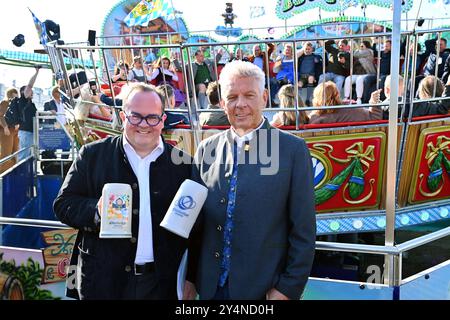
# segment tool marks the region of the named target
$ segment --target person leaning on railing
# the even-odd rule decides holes
[[[7,111],[10,104],[13,99],[18,97],[18,90],[14,88],[10,88],[6,90],[5,98],[0,102],[0,160],[1,160],[14,153],[18,151],[19,142],[18,133],[18,125],[9,125],[6,121],[4,116]],[[2,173],[11,167],[17,162],[15,157],[9,160],[0,166],[0,174]]]

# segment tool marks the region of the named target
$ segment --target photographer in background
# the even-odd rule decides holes
[[[66,130],[69,130],[67,123],[67,119],[65,115],[65,111],[64,104],[68,101],[65,97],[61,95],[59,86],[54,86],[51,91],[52,99],[44,103],[44,111],[49,111],[56,116],[56,120],[50,119],[52,120],[44,120],[48,124],[54,125],[55,128],[61,128],[62,126],[66,127]],[[57,158],[54,150],[46,150],[42,152],[42,157],[46,159],[55,159]],[[63,155],[62,158],[67,159],[69,155]],[[70,151],[68,150],[62,150],[65,151]]]
[[[37,65],[39,66],[35,66],[35,74],[31,78],[28,85],[20,87],[20,97],[18,101],[18,109],[20,122],[19,125],[19,150],[33,146],[34,118],[37,110],[35,105],[32,100],[33,96],[33,87],[37,78],[41,66]],[[19,153],[18,158],[19,162],[27,157],[31,155],[31,151],[32,150],[28,149],[24,152]]]

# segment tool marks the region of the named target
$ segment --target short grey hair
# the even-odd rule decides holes
[[[225,65],[221,72],[219,80],[219,85],[220,83],[222,97],[224,97],[226,92],[229,88],[231,79],[236,77],[239,78],[254,78],[257,83],[261,93],[264,92],[265,80],[265,75],[259,67],[252,63],[239,60],[235,60]]]
[[[158,95],[159,99],[160,97],[161,103],[162,113],[164,113],[165,105],[165,98],[157,89],[154,85],[147,84],[143,83],[136,83],[131,86],[128,93],[125,97],[123,101],[122,107],[123,111],[126,111],[129,103],[129,99],[132,94],[136,92],[153,92]]]
[[[391,75],[387,75],[389,76],[386,76],[384,86],[385,88],[389,88],[390,90],[391,80]],[[399,86],[404,86],[404,79],[400,74],[399,77]]]

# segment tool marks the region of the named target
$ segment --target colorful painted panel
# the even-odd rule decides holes
[[[277,16],[281,19],[286,19],[290,18],[294,15],[303,13],[303,12],[317,8],[327,11],[343,11],[351,7],[357,7],[360,5],[373,5],[381,7],[390,8],[392,7],[392,0],[339,0],[341,1],[333,0],[278,0],[276,11]],[[413,5],[413,0],[402,1],[402,11],[405,12],[409,11]]]
[[[0,300],[50,300],[63,298],[65,282],[46,285],[41,285],[41,280],[43,272],[42,265],[42,256],[40,250],[35,250],[23,249],[0,247]]]
[[[384,32],[386,28],[392,28],[392,25],[386,22],[363,17],[351,17],[344,16],[340,17],[326,18],[319,20],[310,22],[304,25],[298,27],[285,34],[282,38],[284,39],[305,38],[328,37],[337,37],[345,35],[368,33],[377,33]]]
[[[48,247],[42,250],[44,265],[44,270],[42,279],[42,283],[52,283],[66,280],[66,268],[70,263],[70,259],[78,231],[71,229],[66,230],[55,230],[41,233],[43,238]]]
[[[409,195],[409,203],[416,203],[433,200],[438,200],[450,198],[450,131],[447,125],[423,130],[419,138],[416,158],[414,164],[413,178]]]
[[[169,32],[178,31],[183,39],[187,38],[189,34],[184,19],[180,17],[174,19],[172,15],[163,18],[155,19],[146,26],[128,27],[124,21],[125,18],[139,2],[139,0],[121,0],[112,7],[106,14],[100,31],[101,41],[101,45],[128,45],[132,43],[135,45],[145,45],[157,43],[161,43],[163,38],[167,41],[168,35],[149,36],[148,33],[163,34]],[[117,60],[122,59],[130,63],[132,60],[132,55],[140,53],[129,50],[104,50],[108,61],[108,69],[112,71]],[[164,54],[170,56],[167,49],[160,48],[156,48],[152,50],[143,50],[145,60],[152,60],[152,55],[154,55],[154,59]],[[173,33],[169,42],[175,43],[180,41],[180,37]],[[135,35],[123,37],[123,35],[128,35],[131,34]],[[145,34],[143,37],[139,34]]]
[[[375,133],[353,134],[309,138],[306,139],[312,158],[314,174],[316,205],[316,212],[329,212],[379,207],[380,203],[384,164],[385,142],[385,134],[381,132]]]

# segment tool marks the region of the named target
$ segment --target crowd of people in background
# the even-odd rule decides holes
[[[120,107],[133,83],[145,82],[155,85],[165,98],[166,119],[163,128],[173,128],[180,124],[189,125],[192,121],[186,107],[190,103],[201,111],[196,120],[203,126],[228,126],[229,122],[220,105],[221,98],[218,80],[223,65],[235,60],[248,61],[262,70],[266,76],[265,87],[270,93],[267,106],[291,109],[272,113],[271,124],[278,127],[307,124],[377,120],[388,119],[388,108],[373,105],[388,102],[390,97],[391,54],[392,40],[368,39],[352,40],[327,40],[322,48],[318,43],[309,41],[301,44],[301,48],[294,48],[292,42],[286,42],[278,53],[274,43],[255,44],[249,53],[241,46],[230,54],[226,62],[222,63],[223,49],[208,52],[208,47],[202,47],[194,52],[191,63],[181,66],[180,54],[158,55],[150,48],[144,57],[134,56],[130,62],[119,58],[110,76],[113,86],[112,90],[93,90],[88,83],[76,89],[71,88],[73,95],[82,97],[77,106],[80,121],[92,114],[109,121],[113,119],[113,107]],[[410,113],[412,117],[449,113],[450,99],[431,101],[425,100],[440,97],[450,97],[450,50],[447,46],[447,38],[425,40],[423,51],[419,43],[415,49],[413,43],[401,42],[401,60],[399,74],[408,73],[408,80],[414,71],[414,78],[406,83],[400,75],[399,100],[405,108],[398,111],[406,118]],[[28,84],[19,89],[9,88],[0,104],[0,159],[33,145],[33,119],[37,110],[33,102],[33,87],[39,72],[37,67]],[[45,104],[45,110],[59,115],[56,121],[63,126],[67,123],[63,115],[66,99],[60,94],[68,92],[60,78],[58,84],[51,89],[52,99]],[[370,104],[370,107],[329,109],[321,109],[325,106],[338,106],[352,104]],[[0,172],[4,171],[15,164],[15,158],[1,165]],[[18,162],[30,154],[29,150],[18,154]],[[303,107],[315,107],[313,111],[297,111]],[[416,98],[412,105],[410,97]],[[411,56],[416,52],[415,59]]]
[[[272,124],[279,126],[313,123],[332,122],[371,120],[379,120],[387,118],[387,109],[376,107],[369,109],[353,111],[347,110],[325,111],[319,110],[304,112],[295,111],[295,107],[315,107],[386,102],[390,84],[384,85],[391,72],[391,53],[392,43],[390,39],[377,39],[344,40],[327,40],[322,48],[318,43],[308,41],[303,43],[298,48],[294,48],[292,43],[286,41],[278,53],[274,43],[255,44],[251,52],[247,52],[244,47],[237,47],[224,63],[221,59],[224,54],[222,50],[207,52],[207,47],[200,47],[193,55],[191,65],[186,64],[184,70],[187,74],[188,84],[180,83],[183,73],[179,59],[175,55],[158,57],[150,49],[144,61],[140,56],[134,57],[134,63],[126,76],[128,81],[147,82],[157,85],[166,84],[173,88],[175,95],[175,109],[187,109],[187,99],[200,110],[200,125],[224,125],[226,122],[214,97],[217,78],[223,65],[235,60],[249,61],[259,67],[266,75],[266,88],[271,95],[267,107],[293,108],[294,110],[273,113]],[[414,51],[413,44],[401,43],[401,67],[398,74],[409,73],[409,79],[413,68],[415,72],[414,85],[416,98],[424,99],[419,96],[419,89],[429,83],[433,82],[433,94],[427,98],[447,96],[446,87],[450,68],[449,49],[445,38],[431,39],[425,41],[425,51],[421,52],[421,47],[418,43],[416,58],[412,59]],[[423,104],[416,103],[412,115],[447,114],[446,101],[437,102],[442,108],[425,108]],[[127,64],[120,60],[116,67],[113,81],[121,74],[118,70]],[[405,84],[406,95],[403,89],[401,96],[409,98],[412,83]],[[437,77],[429,78],[421,85],[426,76],[434,76],[437,67]],[[409,112],[409,100],[404,101],[405,109]],[[373,93],[380,96],[376,101],[373,97]],[[219,110],[212,112],[205,111],[215,108]],[[188,87],[190,96],[185,95]],[[434,91],[435,87],[444,89]],[[405,57],[409,57],[409,62],[405,61]],[[121,79],[125,79],[125,70]],[[408,56],[406,50],[411,51]]]

